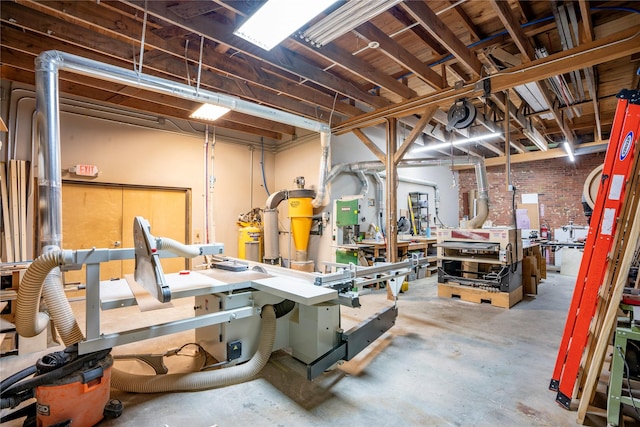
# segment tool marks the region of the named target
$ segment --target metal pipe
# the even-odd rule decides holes
[[[359,171],[357,174],[362,184],[362,188],[360,192],[360,195],[365,196],[368,194],[369,188],[369,182],[367,177],[364,171]]]
[[[383,181],[379,172],[373,174],[376,181],[377,186],[376,197],[376,206],[378,206],[377,220],[379,229],[384,231],[383,223],[384,213],[384,185]]]
[[[322,168],[328,164],[330,125],[261,105],[255,104],[235,97],[206,90],[195,89],[187,85],[140,73],[63,52],[53,50],[41,53],[36,59],[36,98],[40,165],[38,178],[40,215],[41,222],[40,239],[42,246],[61,246],[62,233],[61,210],[61,159],[60,151],[58,70],[62,70],[121,84],[137,87],[159,93],[190,100],[221,106],[236,111],[321,133],[322,155],[319,188],[313,207],[321,206],[326,196],[326,189],[323,185],[327,170]]]
[[[139,87],[154,92],[220,106],[261,118],[291,125],[316,132],[330,132],[331,130],[328,124],[309,119],[265,106],[252,103],[233,96],[205,90],[196,90],[192,87],[184,84],[148,75],[139,74],[129,70],[59,51],[47,51],[39,55],[39,61],[50,63],[55,70],[63,70],[77,73],[82,75],[100,78],[104,80]]]
[[[39,165],[38,172],[40,235],[41,248],[52,247],[62,247],[62,201],[61,188],[62,184],[61,175],[60,133],[59,125],[60,121],[58,99],[59,90],[58,83],[58,62],[49,59],[45,52],[36,58],[35,64],[36,98],[36,111]]]

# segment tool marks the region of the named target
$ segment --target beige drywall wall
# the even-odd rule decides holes
[[[212,191],[213,199],[212,211],[213,219],[213,230],[216,241],[225,243],[225,255],[236,257],[238,246],[238,232],[237,219],[240,214],[245,213],[256,207],[264,207],[267,199],[267,194],[262,184],[261,160],[262,156],[259,146],[253,150],[248,146],[225,143],[221,141],[215,144],[212,174],[215,180]],[[274,187],[274,154],[265,152],[264,158],[267,187]]]

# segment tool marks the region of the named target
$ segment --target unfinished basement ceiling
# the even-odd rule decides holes
[[[496,0],[428,1],[413,0],[398,3],[320,48],[294,35],[267,53],[232,33],[263,2],[249,1],[42,1],[20,0],[1,2],[1,79],[34,84],[34,59],[40,52],[56,49],[132,70],[141,67],[144,73],[220,92],[321,121],[330,121],[337,134],[353,131],[366,135],[366,126],[383,123],[386,116],[400,118],[399,132],[407,136],[415,125],[422,128],[415,144],[436,144],[449,137],[445,129],[448,109],[457,99],[444,94],[455,93],[476,105],[478,115],[469,128],[458,132],[456,137],[479,135],[492,128],[504,131],[504,110],[509,107],[510,153],[536,156],[536,152],[571,141],[577,151],[606,146],[616,106],[616,94],[622,89],[638,88],[640,59],[640,9],[635,1],[502,1]],[[199,106],[194,102],[70,73],[61,73],[61,92],[163,117],[185,119]],[[297,131],[291,126],[232,112],[215,122],[215,127],[266,138],[272,145],[289,141]],[[456,147],[453,154],[469,153],[495,159],[506,155],[504,137]],[[476,82],[491,82],[491,96],[485,96],[476,89]],[[304,30],[323,18],[322,14],[300,30]],[[552,64],[553,74],[539,64]],[[337,2],[328,13],[345,3]]]

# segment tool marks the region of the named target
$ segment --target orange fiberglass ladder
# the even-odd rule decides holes
[[[590,325],[597,308],[600,289],[604,281],[609,262],[609,258],[617,226],[617,220],[625,198],[625,190],[632,168],[640,128],[640,90],[623,90],[617,94],[618,102],[605,158],[601,181],[597,193],[583,255],[551,382],[549,388],[557,393],[556,401],[568,410],[574,394],[583,354],[588,342]]]

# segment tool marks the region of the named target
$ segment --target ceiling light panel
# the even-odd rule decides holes
[[[293,0],[269,0],[237,29],[234,34],[268,51],[274,47],[336,1],[337,0],[315,0],[311,1]]]
[[[214,121],[230,111],[230,109],[223,107],[215,105],[209,104],[204,104],[195,111],[190,115],[191,118],[210,121]]]
[[[460,139],[449,142],[427,145],[415,149],[410,152],[414,153],[418,153],[446,148],[453,146],[458,146],[473,142],[477,142],[495,138],[500,136],[503,134],[500,132],[491,132],[493,133],[484,134],[471,137],[467,138]]]
[[[357,27],[363,23],[368,21],[402,1],[403,0],[381,0],[377,1],[361,0],[351,0],[326,17],[310,27],[301,33],[299,37],[317,47],[323,46]]]

